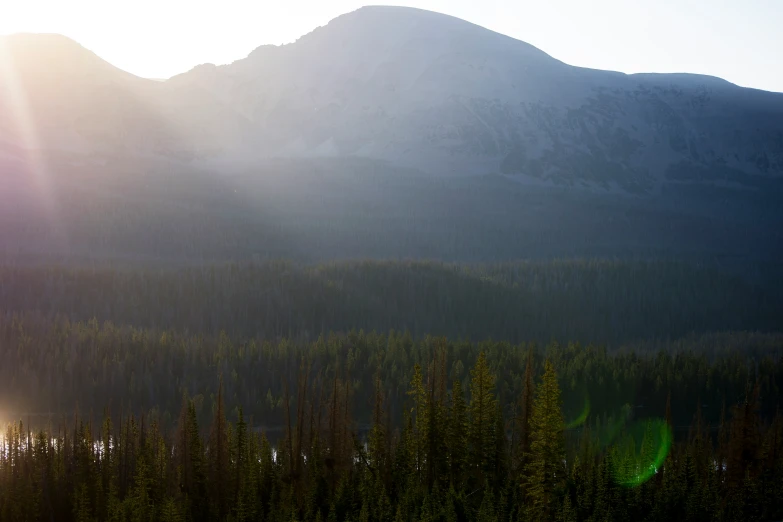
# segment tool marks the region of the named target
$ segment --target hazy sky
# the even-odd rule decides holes
[[[783,0],[421,0],[398,3],[450,14],[535,45],[556,58],[575,65],[628,72],[694,72],[719,76],[741,85],[783,92]],[[202,62],[225,63],[244,57],[258,45],[288,43],[333,18],[366,4],[350,0],[255,0],[0,0],[0,34],[19,32],[54,32],[68,35],[118,67],[141,76],[163,79],[184,71]]]

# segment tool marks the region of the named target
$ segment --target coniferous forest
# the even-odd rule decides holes
[[[612,520],[776,520],[783,517],[783,418],[780,411],[783,358],[779,293],[745,278],[680,263],[615,261],[530,262],[487,266],[367,261],[313,266],[279,263],[165,269],[114,267],[3,267],[0,271],[0,416],[5,425],[0,440],[0,520],[233,520],[389,520],[597,521]]]

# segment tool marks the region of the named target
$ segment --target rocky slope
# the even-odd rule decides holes
[[[33,128],[38,146],[92,152],[157,155],[185,160],[252,160],[273,156],[312,157],[368,157],[443,175],[503,174],[525,182],[581,186],[635,193],[657,193],[666,185],[702,185],[765,190],[783,177],[783,95],[742,88],[716,78],[692,75],[631,75],[572,67],[525,43],[448,16],[410,8],[369,7],[344,15],[287,46],[260,46],[246,58],[225,66],[204,65],[164,82],[146,81],[121,72],[71,41],[55,36],[20,36],[8,38],[1,58],[5,63],[0,91],[3,114],[8,114],[22,87],[32,124],[26,134],[18,116],[0,120],[0,141],[25,146]]]
[[[245,59],[224,67],[202,66],[169,81],[186,89],[201,87],[257,125],[257,145],[267,154],[314,155],[356,155],[380,158],[431,171],[464,174],[498,172],[553,181],[650,191],[663,182],[715,182],[756,187],[783,173],[783,95],[741,88],[720,79],[693,75],[627,75],[568,66],[527,44],[451,17],[408,8],[372,7],[341,16],[290,45],[259,47]]]

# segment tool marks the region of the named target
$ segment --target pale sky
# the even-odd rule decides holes
[[[422,0],[397,3],[446,13],[527,42],[568,64],[627,72],[691,72],[718,76],[740,85],[783,92],[783,0]],[[166,78],[204,62],[223,64],[242,58],[259,45],[288,43],[341,14],[367,4],[351,0],[210,0],[0,0],[0,34],[23,32],[57,32],[74,39],[119,68],[144,77]]]

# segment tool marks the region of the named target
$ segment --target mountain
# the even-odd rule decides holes
[[[63,36],[51,34],[18,34],[0,37],[0,110],[4,116],[0,121],[0,145],[88,154],[98,153],[111,155],[164,157],[189,160],[220,152],[220,146],[228,140],[235,141],[247,131],[234,132],[247,123],[242,118],[234,117],[230,109],[214,113],[221,107],[197,88],[189,91],[176,90],[165,83],[137,77],[116,68],[77,43]],[[217,119],[224,123],[220,128],[210,127]],[[202,121],[206,114],[213,118],[204,125]]]
[[[568,66],[525,43],[449,16],[409,8],[368,7],[342,16],[287,46],[261,46],[244,59],[223,67],[201,66],[170,81],[185,88],[202,87],[258,125],[257,148],[269,155],[366,156],[434,172],[460,174],[502,173],[569,184],[573,183],[644,192],[659,189],[662,182],[717,182],[755,187],[783,174],[783,95],[742,88],[716,78],[686,74],[630,75]]]
[[[115,68],[75,42],[60,35],[43,35],[21,34],[4,37],[0,40],[0,52],[2,77],[0,102],[3,106],[3,127],[5,141],[24,147],[61,149],[76,152],[99,150],[121,136],[125,146],[132,147],[141,133],[164,122],[146,109],[152,84]]]
[[[286,46],[262,46],[228,66],[205,64],[165,81],[142,79],[118,70],[72,40],[51,34],[0,37],[0,200],[0,259],[118,259],[202,262],[284,257],[309,261],[358,257],[492,261],[532,257],[609,256],[708,260],[755,273],[755,262],[772,263],[766,273],[780,274],[783,241],[783,94],[742,88],[717,78],[686,74],[626,74],[570,66],[528,44],[446,15],[402,7],[367,7],[341,16]]]
[[[4,70],[11,70],[25,94],[41,147],[153,154],[183,159],[254,160],[263,157],[367,157],[440,174],[506,174],[522,180],[650,193],[667,183],[707,183],[759,188],[783,175],[783,95],[742,88],[716,78],[684,74],[626,74],[568,66],[531,45],[449,16],[411,8],[366,7],[337,18],[289,45],[259,47],[246,58],[225,66],[202,65],[164,82],[147,81],[119,71],[76,43],[56,35],[19,35],[5,38]],[[5,119],[5,141],[22,142],[12,125]],[[3,82],[3,101],[15,100],[6,75]]]

